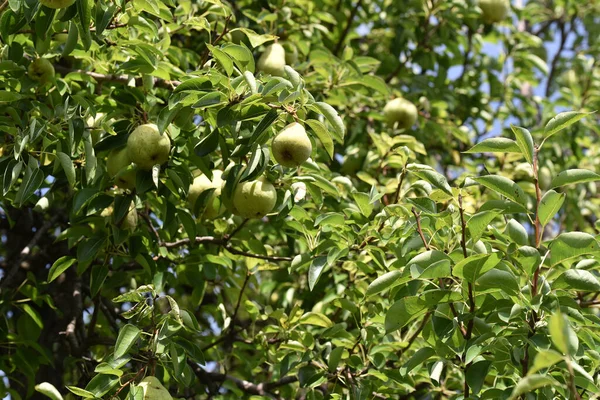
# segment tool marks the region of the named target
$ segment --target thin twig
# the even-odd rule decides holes
[[[198,244],[207,243],[213,244],[221,246],[230,253],[247,257],[272,261],[290,261],[294,258],[283,256],[271,256],[255,254],[235,249],[229,244],[227,239],[217,238],[210,236],[200,236],[195,238],[193,242]],[[180,247],[191,244],[193,243],[189,238],[185,238],[172,242],[168,242],[162,243],[162,246],[168,249]]]
[[[417,230],[422,241],[427,251],[429,251],[430,247],[424,235],[421,224],[420,213],[417,212],[415,207],[411,207],[413,208],[411,210],[416,219],[417,229]]]
[[[227,32],[228,30],[228,24],[232,16],[233,15],[229,15],[226,19],[224,23],[224,28],[223,30],[211,44],[213,46],[217,44]],[[207,46],[202,56],[200,64],[200,67],[204,66],[204,65],[208,60],[209,55],[210,51],[209,47]]]

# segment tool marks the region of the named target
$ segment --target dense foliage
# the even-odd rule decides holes
[[[0,0],[0,270],[0,370],[6,375],[0,386],[10,398],[237,399],[427,399],[590,398],[600,391],[600,262],[598,181],[600,84],[599,3],[581,0],[508,2],[498,0],[418,0],[230,0],[42,0]],[[288,128],[272,149],[273,137]]]

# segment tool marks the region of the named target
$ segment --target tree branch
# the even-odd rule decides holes
[[[361,5],[362,0],[358,0],[353,8],[350,13],[347,20],[346,25],[334,49],[333,54],[338,55],[345,40],[350,30],[353,21]]]
[[[58,72],[62,74],[77,73],[88,76],[99,82],[112,82],[124,84],[128,84],[132,78],[126,75],[103,74],[79,69],[73,69],[56,64],[54,66],[56,72]],[[155,86],[168,89],[171,89],[181,84],[181,81],[173,80],[166,80],[158,78],[153,78]],[[137,86],[142,86],[143,84],[141,76],[134,79]]]
[[[43,223],[43,224],[35,233],[32,238],[28,243],[21,251],[18,258],[15,260],[3,279],[0,283],[0,292],[12,283],[13,280],[23,262],[31,252],[31,251],[38,243],[49,229],[57,222],[61,215],[56,214],[49,220]]]
[[[194,373],[200,382],[210,387],[216,382],[222,382],[226,380],[232,381],[238,388],[249,394],[274,397],[273,390],[279,387],[287,385],[298,381],[297,376],[286,376],[276,381],[268,382],[255,383],[232,376],[220,373],[208,372],[192,361],[188,359],[188,364],[192,369]]]
[[[290,261],[294,258],[283,256],[269,256],[250,253],[233,248],[226,239],[211,237],[213,236],[200,236],[195,238],[194,243],[201,244],[207,243],[221,246],[230,253],[251,258],[261,259],[269,261]],[[168,249],[180,247],[191,244],[193,243],[189,238],[186,238],[175,241],[161,244]]]

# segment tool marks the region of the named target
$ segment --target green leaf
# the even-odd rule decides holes
[[[27,303],[20,305],[24,312],[28,314],[39,328],[41,329],[45,326],[44,325],[41,315],[32,307]]]
[[[333,322],[325,315],[321,313],[312,312],[308,312],[301,317],[298,323],[300,325],[314,325],[326,328],[329,328],[333,326]]]
[[[520,127],[515,126],[511,124],[511,128],[516,137],[517,143],[522,153],[529,164],[533,164],[534,150],[534,146],[533,139],[531,133],[527,129]]]
[[[344,351],[344,347],[336,347],[330,352],[328,360],[328,370],[331,372],[337,371],[336,370],[341,360]]]
[[[311,119],[304,121],[311,129],[315,134],[322,144],[331,160],[333,159],[334,153],[334,144],[332,138],[327,129],[322,123],[317,120]]]
[[[464,152],[467,153],[487,153],[485,152],[494,153],[521,153],[521,150],[518,144],[514,140],[506,138],[501,137],[492,138],[486,139],[476,144],[470,149]]]
[[[121,329],[117,338],[115,346],[114,354],[114,358],[119,358],[123,356],[128,353],[130,349],[134,344],[140,336],[141,330],[136,326],[129,324],[125,324]]]
[[[516,276],[511,273],[510,272],[498,269],[492,269],[479,277],[476,281],[479,290],[494,289],[500,289],[510,295],[516,295],[519,291],[519,283]]]
[[[489,370],[493,362],[486,360],[482,360],[477,362],[476,362],[469,366],[466,371],[466,379],[467,383],[472,390],[473,395],[477,395],[481,391]]]
[[[77,258],[80,263],[92,260],[105,243],[106,237],[96,236],[84,240],[78,245],[77,252]]]
[[[77,261],[75,258],[68,256],[63,256],[54,262],[50,269],[48,273],[48,277],[47,281],[49,283],[53,281],[60,276],[60,275]]]
[[[563,204],[566,197],[566,193],[558,193],[554,190],[550,190],[545,193],[540,202],[540,205],[538,211],[539,219],[542,226],[547,225],[558,212]]]
[[[600,282],[596,276],[587,270],[577,269],[569,269],[562,274],[554,281],[553,286],[554,289],[560,289],[565,288],[579,291],[596,292],[600,291]]]
[[[309,270],[308,277],[309,287],[312,292],[323,270],[327,264],[327,256],[320,256],[314,258],[311,263]]]
[[[467,227],[471,236],[473,242],[477,242],[483,233],[483,232],[487,231],[489,223],[494,219],[502,213],[494,210],[490,210],[488,211],[482,211],[474,215],[469,219],[467,223]]]
[[[531,392],[539,388],[550,385],[556,385],[556,381],[553,379],[547,376],[536,374],[532,374],[534,375],[529,375],[521,379],[515,387],[509,399],[510,400],[516,399],[522,394]]]
[[[432,290],[424,292],[417,296],[411,296],[403,298],[393,304],[386,313],[385,320],[385,329],[387,333],[403,328],[411,321],[426,313],[428,309],[436,306],[441,303],[445,303],[458,301],[462,299],[462,294],[448,290]]]
[[[236,28],[231,30],[231,32],[238,30],[244,33],[247,37],[252,47],[253,48],[257,47],[267,42],[275,40],[277,37],[273,35],[267,34],[258,34],[254,31],[250,29],[244,28]]]
[[[583,169],[572,169],[560,172],[557,176],[554,177],[550,185],[551,188],[554,188],[571,184],[583,183],[587,182],[591,182],[600,180],[600,175],[595,173],[595,172]]]
[[[346,131],[343,121],[334,108],[328,104],[323,102],[315,102],[314,104],[325,117],[333,128],[335,132],[339,138],[343,139]]]
[[[579,343],[577,336],[574,330],[572,329],[566,316],[558,311],[551,316],[548,324],[548,328],[551,340],[554,345],[561,353],[566,354],[574,355],[577,351]]]
[[[22,95],[16,92],[13,92],[4,90],[0,90],[0,103],[4,103],[13,102],[21,99]]]
[[[93,399],[97,397],[92,393],[86,390],[73,386],[66,386],[67,389],[77,396],[85,398],[88,398]]]
[[[470,256],[467,258],[462,260],[455,265],[452,272],[456,276],[464,279],[469,282],[473,283],[483,274],[495,267],[501,260],[500,254],[496,252],[491,254],[478,254]]]
[[[534,360],[534,362],[530,369],[528,373],[533,374],[539,371],[550,367],[563,360],[563,355],[551,349],[539,349]]]
[[[91,270],[90,289],[93,298],[100,292],[100,290],[108,275],[109,271],[108,267],[105,265],[94,265]]]
[[[369,194],[360,192],[354,192],[352,194],[354,201],[355,199],[356,204],[360,210],[362,215],[366,217],[369,217],[373,211],[373,206],[370,201],[370,197]]]
[[[553,118],[546,124],[543,135],[545,139],[564,129],[592,113],[587,112],[568,111],[570,112],[564,112],[559,114]]]
[[[495,175],[488,175],[475,178],[472,179],[485,187],[500,194],[517,203],[525,206],[527,203],[527,198],[522,188],[513,181],[506,177]]]
[[[20,207],[39,189],[42,184],[44,180],[44,174],[41,170],[36,167],[35,168],[31,168],[28,166],[25,173],[20,187],[15,197],[15,203]]]
[[[51,383],[45,382],[43,382],[35,386],[35,390],[39,392],[53,400],[63,400],[63,398],[59,391]]]
[[[448,183],[446,178],[441,174],[436,171],[424,169],[420,170],[412,170],[411,168],[411,172],[421,178],[427,181],[447,194],[452,196],[452,190]]]
[[[107,375],[99,374],[90,380],[85,389],[87,391],[91,392],[96,398],[101,398],[116,386],[117,386],[119,382],[119,378],[113,375]]]
[[[549,247],[551,252],[550,257],[550,264],[553,267],[563,262],[580,256],[586,254],[595,254],[600,253],[600,247],[594,236],[583,232],[567,232],[561,234],[550,243]]]
[[[403,282],[402,278],[403,272],[399,270],[395,270],[386,273],[379,277],[374,280],[368,287],[366,291],[365,296],[371,296],[379,293],[387,289],[395,286]]]
[[[429,347],[423,347],[415,352],[413,356],[401,366],[399,371],[402,376],[405,376],[411,372],[415,368],[422,365],[430,358],[436,355],[437,352],[433,348]]]
[[[225,71],[227,75],[231,76],[233,72],[233,62],[231,58],[224,52],[220,49],[207,43],[207,46],[210,50],[213,56],[217,61],[221,65]]]

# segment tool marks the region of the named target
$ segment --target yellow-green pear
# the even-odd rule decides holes
[[[293,122],[280,131],[278,135],[272,140],[271,149],[275,160],[281,165],[285,167],[297,167],[306,161],[310,157],[312,150],[312,145],[304,127],[297,122]]]
[[[28,74],[31,79],[39,82],[43,84],[49,82],[54,78],[55,74],[55,70],[53,65],[48,59],[44,58],[37,58],[29,64],[28,69]]]
[[[141,381],[137,386],[142,388],[143,394],[143,400],[171,400],[173,399],[169,392],[156,377],[152,376],[148,376]]]
[[[132,189],[135,187],[136,179],[136,173],[134,169],[122,172],[125,168],[131,165],[131,161],[129,157],[127,148],[125,148],[112,150],[107,157],[107,171],[110,177],[114,179],[116,185],[125,189]]]
[[[127,142],[127,149],[129,157],[139,168],[146,170],[151,170],[154,165],[161,165],[168,161],[170,149],[170,139],[166,133],[160,134],[158,128],[155,124],[146,124],[137,127],[130,135]]]
[[[236,213],[240,216],[246,218],[261,218],[273,210],[277,201],[277,194],[274,186],[263,176],[255,180],[238,183],[233,195],[233,205]]]
[[[40,0],[40,3],[45,6],[49,8],[56,9],[65,8],[70,6],[75,3],[75,0]]]
[[[192,184],[190,186],[187,199],[190,207],[193,211],[196,202],[201,193],[208,189],[215,189],[207,201],[202,217],[208,219],[213,219],[219,216],[225,209],[225,208],[220,199],[221,192],[224,182],[222,179],[222,171],[218,170],[212,170],[212,182],[207,176],[203,174],[195,177]]]
[[[285,51],[282,45],[278,43],[274,43],[266,48],[264,52],[260,57],[257,63],[257,68],[264,73],[266,73],[277,76],[285,76],[284,68],[286,64]]]
[[[415,105],[409,101],[403,98],[397,98],[388,102],[384,108],[383,113],[387,123],[391,126],[397,123],[399,129],[407,129],[413,126],[417,119],[418,111]]]
[[[510,5],[509,0],[479,0],[478,4],[482,11],[482,15],[484,22],[489,24],[502,21],[506,18],[510,9]]]
[[[128,212],[120,224],[120,228],[132,231],[135,230],[138,224],[138,216],[137,211],[135,205],[136,204],[132,201]]]

